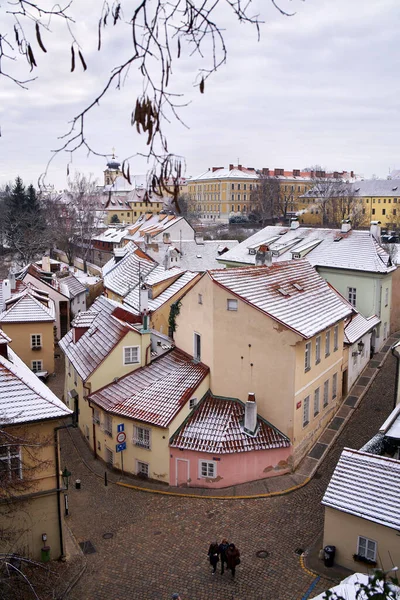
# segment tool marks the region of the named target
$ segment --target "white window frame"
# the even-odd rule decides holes
[[[189,409],[192,410],[198,403],[198,399],[196,397],[189,399]]]
[[[316,357],[315,364],[319,364],[321,360],[321,342],[322,344],[321,336],[319,336],[316,338],[315,349]]]
[[[325,358],[329,357],[330,355],[330,349],[331,333],[329,329],[325,334]]]
[[[35,373],[42,371],[43,371],[43,361],[41,360],[32,360],[31,363],[31,370]],[[34,365],[40,364],[40,367]]]
[[[124,346],[123,349],[123,364],[126,365],[136,364],[140,364],[140,346],[136,345],[138,346]],[[126,355],[127,351],[130,351],[130,355],[134,349],[135,350],[137,351],[137,360],[132,360],[132,356],[131,355],[131,360],[127,360],[126,361],[127,357]]]
[[[194,360],[200,362],[201,360],[201,334],[194,332],[193,341],[193,354]],[[199,340],[199,345],[200,351],[197,355],[197,345],[196,341],[197,337]]]
[[[356,307],[357,291],[355,287],[348,287],[347,290],[348,300],[351,305],[355,307]]]
[[[325,408],[328,406],[329,400],[329,378],[327,381],[326,379],[324,383],[323,400],[323,408]]]
[[[332,378],[332,399],[335,399],[337,396],[337,383],[338,375],[339,374],[335,373]]]
[[[149,477],[150,471],[149,467],[149,463],[140,460],[136,460],[136,474],[144,476]],[[142,466],[146,468],[142,470]]]
[[[227,310],[230,311],[237,311],[238,309],[238,300],[236,299],[227,298]]]
[[[320,410],[320,389],[319,387],[315,389],[314,394],[314,417],[315,417],[319,414]]]
[[[106,413],[104,415],[104,420],[103,425],[104,433],[109,436],[112,437],[112,416]]]
[[[4,450],[4,455],[0,455],[0,462],[7,465],[5,469],[4,468],[4,473],[8,480],[19,479],[19,480],[23,479],[22,467],[21,452],[21,447],[18,445],[4,445],[0,447],[1,452]],[[15,468],[12,467],[14,459],[18,459],[18,466]],[[13,477],[13,473],[17,473],[17,477]]]
[[[42,346],[42,334],[38,333],[39,334],[31,334],[31,349],[36,348],[41,348]]]
[[[217,466],[216,461],[208,460],[203,460],[199,459],[198,468],[199,478],[204,479],[209,479],[209,478],[213,479],[217,477]]]
[[[133,444],[141,448],[149,450],[151,449],[151,428],[144,427],[140,426],[134,426],[133,431]]]
[[[311,342],[307,342],[305,345],[304,366],[305,372],[309,371],[311,368]]]
[[[377,552],[377,542],[366,537],[362,536],[358,536],[357,547],[357,554],[364,557],[368,559],[376,562]],[[372,545],[372,548],[368,547]]]
[[[338,350],[339,328],[337,324],[334,328],[333,343],[333,351],[335,352]]]
[[[303,405],[303,428],[304,428],[309,424],[310,420],[310,397],[308,394],[308,396],[304,398]]]

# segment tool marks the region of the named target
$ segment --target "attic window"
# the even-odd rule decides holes
[[[299,291],[304,291],[304,289],[301,285],[296,282],[292,284],[295,289],[297,289]]]
[[[290,295],[289,294],[287,291],[280,287],[277,291],[281,294],[286,297]]]
[[[394,188],[393,186],[392,191],[396,191],[398,188],[398,186],[395,187]]]
[[[334,241],[334,242],[338,242],[342,240],[343,238],[340,236],[339,236],[335,238]]]
[[[255,255],[256,253],[256,249],[254,248],[249,248],[249,254],[251,255]]]
[[[355,192],[359,192],[360,190],[359,186],[358,188],[355,189]]]
[[[292,253],[292,258],[295,259],[300,259],[301,257],[300,253]]]

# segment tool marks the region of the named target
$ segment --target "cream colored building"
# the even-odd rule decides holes
[[[345,448],[342,454],[321,503],[325,506],[325,521],[323,545],[334,545],[336,548],[335,563],[354,571],[369,572],[376,567],[387,571],[400,564],[400,548],[398,540],[398,533],[400,526],[400,513],[398,499],[400,491],[400,460]]]
[[[351,309],[304,259],[267,266],[209,271],[183,296],[174,339],[178,347],[210,367],[210,387],[215,395],[245,400],[250,390],[255,393],[259,415],[269,421],[291,440],[293,448],[293,460],[296,465],[318,437],[337,411],[342,397],[343,341],[345,318],[351,314]]]
[[[63,514],[64,505],[58,442],[58,432],[66,423],[65,419],[70,417],[71,412],[29,369],[9,347],[10,339],[0,330],[0,455],[2,479],[0,494],[0,526],[2,530],[0,552],[10,555],[14,553],[37,561],[42,558],[42,548],[46,547],[46,555],[56,560],[65,554]]]

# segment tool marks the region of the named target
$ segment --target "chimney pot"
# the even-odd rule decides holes
[[[343,219],[341,225],[341,232],[346,233],[351,230],[351,223],[350,219]]]
[[[380,242],[381,236],[381,226],[380,228],[381,222],[379,221],[371,221],[370,224],[370,233],[376,240],[376,241]]]
[[[233,170],[234,166],[235,165],[231,164],[230,163],[229,168],[230,171]]]
[[[296,229],[300,227],[300,223],[298,219],[299,218],[292,218],[291,221],[290,228],[292,229]]]

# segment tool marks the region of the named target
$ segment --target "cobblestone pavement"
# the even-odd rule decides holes
[[[173,592],[179,591],[183,600],[301,600],[315,577],[302,569],[296,549],[308,549],[323,528],[323,509],[320,502],[343,447],[359,448],[374,435],[393,407],[396,360],[389,354],[382,368],[349,422],[336,440],[311,482],[295,492],[279,497],[246,500],[200,499],[173,497],[141,492],[114,485],[104,486],[104,482],[86,467],[72,442],[75,438],[89,465],[94,464],[90,454],[82,445],[77,432],[62,432],[62,459],[72,472],[74,480],[78,478],[82,480],[82,490],[71,489],[69,494],[70,514],[67,522],[78,542],[92,541],[97,553],[87,555],[87,568],[82,578],[68,596],[69,600],[168,600]],[[211,540],[226,537],[241,549],[243,563],[238,567],[236,580],[232,581],[229,573],[212,575],[206,555]],[[313,591],[313,596],[331,586],[332,582],[323,577]],[[258,558],[255,553],[265,549],[270,555],[266,558]],[[103,537],[107,532],[114,535],[108,539]]]

